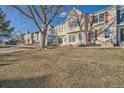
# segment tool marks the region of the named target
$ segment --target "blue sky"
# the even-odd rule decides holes
[[[35,26],[33,22],[34,21],[31,21],[25,17],[21,16],[17,11],[8,6],[0,6],[1,9],[2,7],[2,10],[6,13],[7,17],[7,19],[11,20],[11,26],[15,27],[15,31],[20,31],[18,32],[25,33],[27,29],[28,30],[30,31],[28,32],[34,32],[38,30]],[[95,11],[109,7],[111,6],[109,5],[84,5],[80,6],[82,5],[77,6],[79,5],[75,6],[80,10],[85,13],[91,13]],[[62,23],[64,18],[62,17],[58,17],[55,19],[54,20],[53,24],[56,25]]]

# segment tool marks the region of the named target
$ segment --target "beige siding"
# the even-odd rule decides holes
[[[25,44],[32,44],[33,42],[32,38],[32,34],[27,34],[25,35],[24,36]]]
[[[84,38],[84,40],[84,41],[77,40],[80,38],[78,37],[80,32],[82,32],[79,26],[74,27],[70,27],[69,24],[74,21],[78,19],[75,19],[78,17],[75,17],[74,12],[75,10],[72,10],[67,18],[64,23],[64,24],[59,25],[55,27],[55,30],[57,34],[58,38],[61,37],[62,37],[62,41],[63,41],[61,45],[62,46],[71,46],[69,45],[77,46],[83,43],[85,44],[86,42]],[[82,20],[82,24],[83,22],[82,28],[83,32],[86,31],[87,25],[86,26],[87,15],[86,14],[82,14],[82,12],[78,10],[75,11],[77,12],[78,16],[79,16],[83,15]],[[75,41],[73,42],[69,42],[69,37],[70,35],[74,35],[75,37]],[[61,27],[64,27],[64,30],[63,31],[58,29]],[[85,38],[84,32],[83,35],[84,37]],[[65,40],[66,38],[66,42]]]
[[[115,22],[116,16],[116,10],[114,6],[111,7],[104,10],[99,11],[91,14],[88,16],[98,15],[102,13],[108,12],[108,21],[109,22],[105,23],[105,18],[103,22],[94,23],[91,27],[89,23],[88,26],[89,28],[88,29],[89,31],[93,31],[97,30],[98,36],[97,35],[97,40],[95,42],[96,44],[100,44],[102,46],[113,46],[113,44],[110,39],[114,39],[116,32],[116,20]],[[104,30],[107,28],[111,29],[110,30],[110,38],[106,39],[104,36]]]

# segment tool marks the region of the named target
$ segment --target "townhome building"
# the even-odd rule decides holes
[[[117,40],[116,40],[118,45],[123,47],[124,45],[124,6],[120,5],[122,6],[116,6],[117,13],[116,11],[117,16],[116,19],[117,19],[116,24],[116,29],[117,33],[116,31],[117,36]]]
[[[119,46],[123,46],[124,36],[124,6],[120,5],[122,6],[111,6],[107,8],[99,10],[89,14],[82,13],[81,11],[77,9],[73,9],[69,14],[64,23],[55,27],[55,30],[57,34],[58,39],[58,43],[61,43],[61,46],[69,46],[71,45],[76,46],[80,46],[84,44],[84,45],[95,46],[108,47]],[[81,27],[84,29],[80,29],[80,26],[78,23],[78,20],[75,20],[75,16],[77,16],[74,12],[75,10],[78,11],[78,16],[83,15],[79,21],[82,21],[83,18],[83,25],[81,25]]]
[[[29,31],[26,31],[26,34],[24,36],[24,41],[26,45],[34,43],[33,42],[33,38],[32,34],[29,33]]]
[[[118,6],[111,6],[107,8],[96,11],[89,14],[84,13],[79,10],[75,8],[72,9],[68,14],[68,15],[64,21],[63,19],[63,23],[55,26],[56,27],[50,27],[49,31],[48,32],[47,39],[48,45],[57,45],[57,44],[61,46],[76,46],[74,47],[86,45],[93,46],[109,47],[118,46],[124,46],[124,6],[120,5],[116,5]],[[41,37],[40,32],[36,32],[31,35],[27,34],[26,38],[26,44],[29,43],[39,42],[40,39],[41,41]],[[31,37],[33,38],[31,42]]]
[[[99,10],[90,14],[88,14],[88,40],[90,45],[94,45],[105,46],[111,47],[116,44],[116,6],[112,6],[110,7],[105,9]]]
[[[88,24],[88,32],[89,30],[88,36],[89,44],[98,45],[105,47],[122,46],[123,46],[124,36],[123,32],[124,24],[123,25],[124,19],[124,15],[123,10],[124,12],[124,6],[113,6],[94,12],[88,15],[89,19]]]
[[[68,16],[64,22],[63,24],[58,25],[55,27],[55,31],[57,34],[58,43],[62,45],[60,46],[81,46],[86,43],[86,39],[85,32],[87,29],[87,23],[86,25],[87,19],[87,15],[84,13],[83,13],[77,9],[74,8],[72,11],[71,10]],[[78,24],[79,21],[81,25]]]
[[[24,36],[25,44],[28,44],[26,45],[31,44],[37,47],[38,47],[38,44],[39,46],[41,39],[42,41],[42,33],[39,31],[31,33],[30,33],[26,31],[26,34]],[[48,45],[57,45],[56,33],[55,32],[54,27],[50,25],[48,28],[47,35],[47,41]]]
[[[65,31],[65,30],[64,26],[65,28],[64,24],[60,24],[56,26],[55,27],[55,31],[57,38],[57,44],[60,45],[64,42],[63,36],[64,38],[63,34]]]
[[[42,40],[42,34],[39,30],[38,32],[33,32],[32,35],[32,41],[33,39],[32,45],[36,46],[34,47],[40,47],[38,45],[40,44],[40,40]]]

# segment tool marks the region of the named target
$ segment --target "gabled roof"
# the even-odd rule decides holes
[[[66,19],[65,21],[65,23],[68,19],[74,12],[75,10],[79,15],[82,14],[87,14],[83,12],[82,12],[78,9],[74,7],[69,13],[69,14]]]
[[[108,9],[114,8],[116,6],[112,5],[114,6],[110,6],[106,8],[98,10],[88,14],[89,15],[93,14],[104,11]]]
[[[111,6],[110,6],[106,8],[95,11],[91,13],[87,13],[83,12],[78,9],[74,7],[68,14],[67,18],[65,19],[63,23],[60,24],[55,26],[55,27],[63,24],[67,21],[69,17],[74,10],[78,11],[79,14],[85,14],[89,15],[93,14],[104,11],[105,10],[110,9],[116,7],[113,5]]]

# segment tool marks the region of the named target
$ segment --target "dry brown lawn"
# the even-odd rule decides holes
[[[107,49],[87,48],[60,48],[56,49],[51,49],[39,51],[37,50],[31,50],[27,51],[17,52],[6,54],[0,54],[0,87],[52,87],[82,87],[80,88],[89,87],[124,87],[124,49]]]

